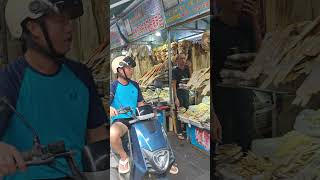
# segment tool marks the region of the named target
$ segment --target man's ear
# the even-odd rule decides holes
[[[26,25],[26,27],[30,33],[31,33],[33,37],[38,38],[40,38],[43,34],[41,28],[39,24],[33,21],[28,21]]]

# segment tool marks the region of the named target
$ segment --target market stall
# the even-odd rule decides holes
[[[265,110],[270,112],[273,117],[267,119],[271,120],[272,132],[272,136],[256,138],[252,141],[252,146],[250,151],[245,153],[241,151],[241,147],[234,144],[221,145],[216,150],[217,173],[220,178],[227,179],[292,179],[296,180],[301,179],[319,179],[319,155],[320,151],[319,126],[319,86],[317,82],[319,69],[318,63],[320,50],[318,45],[319,39],[319,33],[320,19],[319,17],[311,21],[301,22],[289,25],[286,28],[277,30],[266,35],[263,41],[261,48],[254,58],[250,57],[253,54],[237,54],[229,57],[228,60],[238,60],[246,63],[249,61],[245,71],[226,70],[222,71],[223,83],[219,85],[231,88],[241,88],[254,90],[254,91],[272,95],[270,103],[266,102],[271,106]],[[255,122],[258,122],[258,118],[254,117]],[[237,79],[233,81],[228,80],[232,78]],[[263,97],[259,97],[259,99],[268,99]]]
[[[134,8],[123,15],[123,17],[113,22],[111,39],[115,39],[111,45],[111,58],[120,55],[129,55],[136,61],[136,65],[133,79],[138,82],[143,91],[142,93],[146,101],[150,103],[161,103],[169,108],[161,114],[161,117],[167,117],[161,122],[165,122],[165,129],[172,131],[176,130],[175,118],[187,124],[187,136],[191,141],[191,143],[203,150],[209,152],[210,136],[210,107],[210,49],[210,34],[209,1],[204,0],[200,1],[183,1],[179,2],[165,1],[152,1],[148,0],[142,2]],[[191,78],[184,80],[179,87],[188,91],[190,95],[190,107],[184,111],[183,109],[175,110],[172,85],[172,71],[175,66],[175,61],[178,54],[185,54],[187,58],[187,64],[190,70]],[[161,81],[164,86],[161,90],[154,87],[155,81]],[[206,115],[203,117],[198,116],[200,113]]]
[[[210,94],[210,49],[210,35],[209,31],[210,26],[209,9],[209,1],[198,1],[192,5],[186,1],[175,7],[165,11],[168,29],[168,51],[173,53],[169,53],[169,59],[174,62],[178,54],[185,54],[187,57],[187,64],[190,70],[191,78],[184,80],[179,84],[179,88],[189,91],[189,95],[193,98],[189,100],[190,104],[188,108],[178,108],[177,119],[186,124],[187,138],[194,146],[205,152],[210,152]],[[169,71],[169,85],[172,81],[172,71]],[[172,111],[175,108],[173,99],[171,96],[171,103],[173,104]],[[169,69],[172,69],[170,62],[169,64]]]

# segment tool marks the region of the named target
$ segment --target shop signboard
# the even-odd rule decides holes
[[[159,0],[145,0],[138,6],[130,12],[123,18],[125,29],[126,29],[129,41],[132,41],[140,38],[155,31],[160,30],[165,28],[165,23],[164,16],[162,10],[161,1]]]
[[[110,39],[111,49],[112,49],[126,45],[125,44],[125,42],[121,37],[117,27],[116,24],[113,24],[110,28]]]
[[[208,0],[179,0],[177,5],[165,11],[166,24],[168,28],[169,27],[176,24],[187,20],[197,16],[205,13],[210,12],[210,1]]]

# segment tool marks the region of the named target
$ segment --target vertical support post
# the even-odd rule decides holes
[[[5,8],[7,1],[8,0],[1,0],[0,3],[0,64],[8,64],[8,53],[7,31],[5,19]]]

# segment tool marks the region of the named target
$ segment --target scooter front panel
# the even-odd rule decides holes
[[[152,120],[144,121],[136,123],[131,127],[131,131],[135,131],[137,136],[138,141],[141,148],[145,149],[152,152],[159,149],[168,148],[167,145],[168,143],[166,137],[163,133],[164,133],[163,128],[160,123],[156,120]]]

